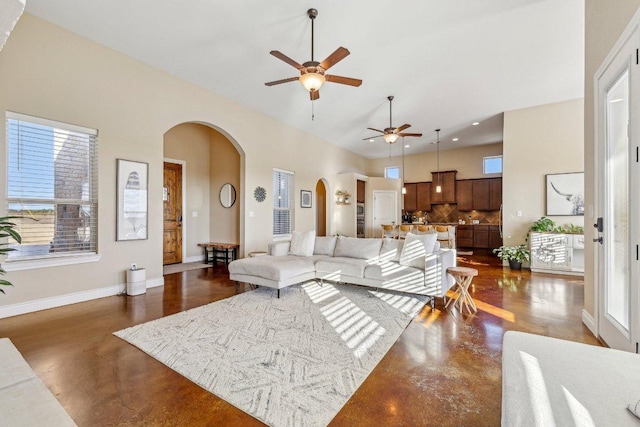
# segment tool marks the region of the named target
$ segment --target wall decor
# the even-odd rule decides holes
[[[579,172],[575,173],[546,174],[546,216],[584,216],[584,172]]]
[[[255,200],[261,203],[262,202],[266,199],[266,191],[264,187],[258,186],[254,191],[254,196]]]
[[[148,219],[148,163],[119,159],[117,159],[117,229],[116,240],[118,241],[147,239]]]
[[[301,196],[300,200],[301,208],[311,208],[312,206],[312,192],[308,190],[301,190]]]
[[[221,205],[225,208],[230,208],[235,204],[236,200],[236,190],[234,186],[229,183],[225,183],[222,187],[220,191],[219,197]]]

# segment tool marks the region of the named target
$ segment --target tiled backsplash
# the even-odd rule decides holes
[[[429,223],[456,223],[463,219],[469,225],[473,220],[477,220],[482,224],[499,224],[500,220],[500,211],[470,211],[460,212],[457,208],[457,204],[433,204],[431,212],[426,212]],[[418,211],[411,214],[417,217],[424,217],[425,212]]]

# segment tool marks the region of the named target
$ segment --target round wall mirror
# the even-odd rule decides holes
[[[220,202],[224,208],[228,208],[232,207],[236,200],[236,190],[232,184],[227,183],[222,186],[220,193]]]

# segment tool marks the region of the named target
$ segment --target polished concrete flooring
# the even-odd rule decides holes
[[[477,268],[480,273],[473,283],[471,293],[479,309],[477,315],[461,314],[455,309],[444,309],[440,300],[433,312],[428,304],[409,326],[367,379],[329,425],[336,426],[499,426],[501,411],[501,344],[504,331],[517,330],[598,345],[597,341],[582,323],[583,285],[581,278],[514,271],[502,267],[498,259],[488,253],[459,257],[459,265]],[[235,288],[223,266],[166,275],[164,288],[151,288],[146,295],[110,297],[60,308],[0,320],[0,337],[9,337],[35,371],[79,426],[133,425],[168,426],[250,426],[263,424],[199,387],[129,344],[112,335],[114,331],[234,295]]]

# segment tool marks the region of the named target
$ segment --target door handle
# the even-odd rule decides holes
[[[603,244],[603,237],[597,237],[599,238],[594,238],[593,240],[594,244],[596,242],[602,244]]]

